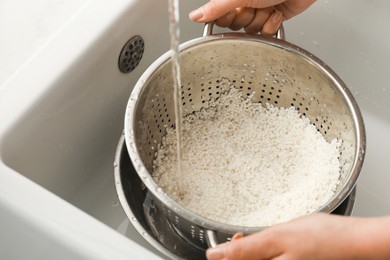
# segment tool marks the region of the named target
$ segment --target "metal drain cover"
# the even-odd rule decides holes
[[[124,46],[121,52],[119,57],[118,64],[120,71],[124,73],[128,73],[135,69],[138,65],[142,58],[144,50],[144,41],[142,37],[137,35],[137,36],[132,37]]]

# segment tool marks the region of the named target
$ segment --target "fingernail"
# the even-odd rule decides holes
[[[236,233],[232,238],[231,240],[233,241],[236,240],[241,239],[243,237],[243,233]]]
[[[223,247],[224,246],[218,246],[216,247],[207,249],[206,251],[206,255],[207,259],[212,260],[214,260],[223,259],[225,255],[225,251]]]
[[[272,21],[274,22],[272,23],[279,23],[282,19],[283,15],[282,12],[278,11],[275,11],[273,15]]]
[[[191,20],[196,21],[197,21],[203,17],[203,8],[200,8],[195,10],[191,12],[190,11],[189,17]]]

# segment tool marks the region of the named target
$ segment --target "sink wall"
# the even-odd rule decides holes
[[[154,251],[130,224],[119,203],[115,189],[113,171],[115,150],[123,129],[124,113],[128,98],[135,83],[144,70],[157,58],[169,49],[167,1],[134,1],[119,1],[115,3],[90,1],[41,51],[12,78],[0,88],[0,115],[2,122],[0,129],[0,187],[2,191],[0,198],[1,211],[7,212],[8,220],[13,220],[19,231],[11,237],[2,232],[1,239],[9,242],[1,246],[2,255],[21,259],[24,253],[15,251],[16,241],[30,245],[25,252],[49,258],[57,251],[71,252],[65,258],[70,259],[87,258],[95,259],[94,254],[102,256],[105,247],[107,259],[118,259],[131,256],[146,257],[151,253],[129,242],[134,241]],[[120,73],[117,63],[120,52],[126,41],[135,35],[141,35],[145,41],[144,57],[138,67],[129,74]],[[182,42],[202,35],[203,25],[192,23],[187,18],[188,12],[203,2],[190,2],[181,5],[183,31],[181,35]],[[63,230],[57,234],[49,224],[49,219],[56,219],[54,226],[67,227],[74,226],[80,229],[66,237]],[[0,230],[11,233],[12,225],[0,224]],[[35,245],[28,233],[41,238],[41,242]],[[46,250],[44,241],[53,241],[51,250]],[[89,240],[88,236],[106,238],[99,242]],[[84,246],[100,249],[95,252],[85,252]],[[85,238],[81,244],[74,244],[71,240]]]
[[[98,179],[108,175],[107,182],[112,182],[112,165],[116,146],[123,128],[124,113],[128,98],[135,83],[143,71],[157,58],[169,48],[167,14],[161,15],[161,10],[167,9],[165,4],[161,3],[150,10],[149,5],[141,8],[141,4],[133,7],[138,10],[135,18],[133,12],[120,18],[109,28],[75,61],[66,70],[21,117],[6,135],[3,144],[3,154],[4,162],[10,167],[64,199],[82,207],[83,204],[90,205],[90,200],[80,194],[89,192],[84,188]],[[141,35],[145,41],[145,50],[144,57],[136,70],[128,74],[121,73],[117,67],[119,53],[126,41],[134,35]],[[202,32],[202,26],[190,22],[183,18],[183,26],[182,39],[184,40],[200,36]],[[147,26],[140,27],[136,21],[146,14],[150,17],[147,22]],[[184,15],[197,5],[193,4],[182,7]],[[100,189],[104,193],[104,187],[94,187]]]
[[[318,1],[306,12],[286,23],[286,32],[288,40],[308,50],[326,62],[344,81],[355,97],[362,111],[366,127],[367,139],[367,147],[365,160],[358,184],[354,215],[365,216],[374,216],[390,214],[390,192],[388,188],[390,181],[390,154],[386,151],[390,144],[388,136],[390,132],[390,87],[388,78],[390,65],[390,33],[383,25],[390,23],[388,13],[390,9],[390,2],[382,0],[369,1],[359,0],[349,0],[343,1],[325,0]]]

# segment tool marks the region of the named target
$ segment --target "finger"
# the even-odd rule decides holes
[[[284,18],[282,12],[275,10],[268,19],[263,26],[262,31],[261,29],[261,34],[267,36],[271,36],[276,34],[282,23]]]
[[[286,0],[274,0],[252,1],[244,1],[245,3],[241,0],[211,0],[201,7],[193,11],[189,14],[189,18],[194,21],[199,22],[209,22],[215,20],[233,10],[239,7],[243,7],[262,8],[273,6],[281,3]]]
[[[232,237],[231,241],[237,240],[243,238],[244,237],[243,233],[237,233]]]
[[[302,0],[298,1],[295,1],[293,4],[289,3],[283,3],[276,6],[276,8],[282,12],[286,20],[291,18],[297,15],[305,10],[313,4],[317,0]]]
[[[245,27],[246,26],[253,20],[255,13],[255,9],[251,8],[238,8],[238,9],[233,21],[231,23],[229,27],[230,29],[234,30],[238,30]]]
[[[242,237],[242,238],[233,240],[229,243],[222,244],[214,248],[210,248],[206,251],[206,255],[208,259],[212,260],[223,259],[244,259],[248,260],[255,259],[270,259],[277,256],[281,255],[282,251],[277,245],[272,242],[278,239],[274,232],[268,232],[266,230],[251,235]]]
[[[226,14],[230,11],[234,10],[242,4],[242,1],[238,0],[233,0],[229,1],[223,0],[210,0],[210,1],[201,7],[193,11],[189,14],[190,19],[197,22],[207,22],[218,19],[220,17],[221,17]]]
[[[220,27],[229,27],[230,25],[233,21],[236,14],[236,10],[234,10],[227,13],[227,14],[217,19],[215,23]]]
[[[272,7],[268,7],[270,8],[257,9],[253,19],[245,28],[245,31],[252,34],[256,34],[260,32],[262,28],[265,23],[269,18],[273,11],[273,9]]]

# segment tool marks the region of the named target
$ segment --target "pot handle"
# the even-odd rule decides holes
[[[208,245],[208,246],[213,248],[217,246],[219,244],[217,238],[216,232],[212,230],[206,230],[206,241]]]
[[[209,36],[213,35],[213,27],[215,22],[214,21],[206,23],[205,23],[202,37]],[[275,36],[278,39],[285,40],[285,33],[283,25],[282,25],[277,32]]]

